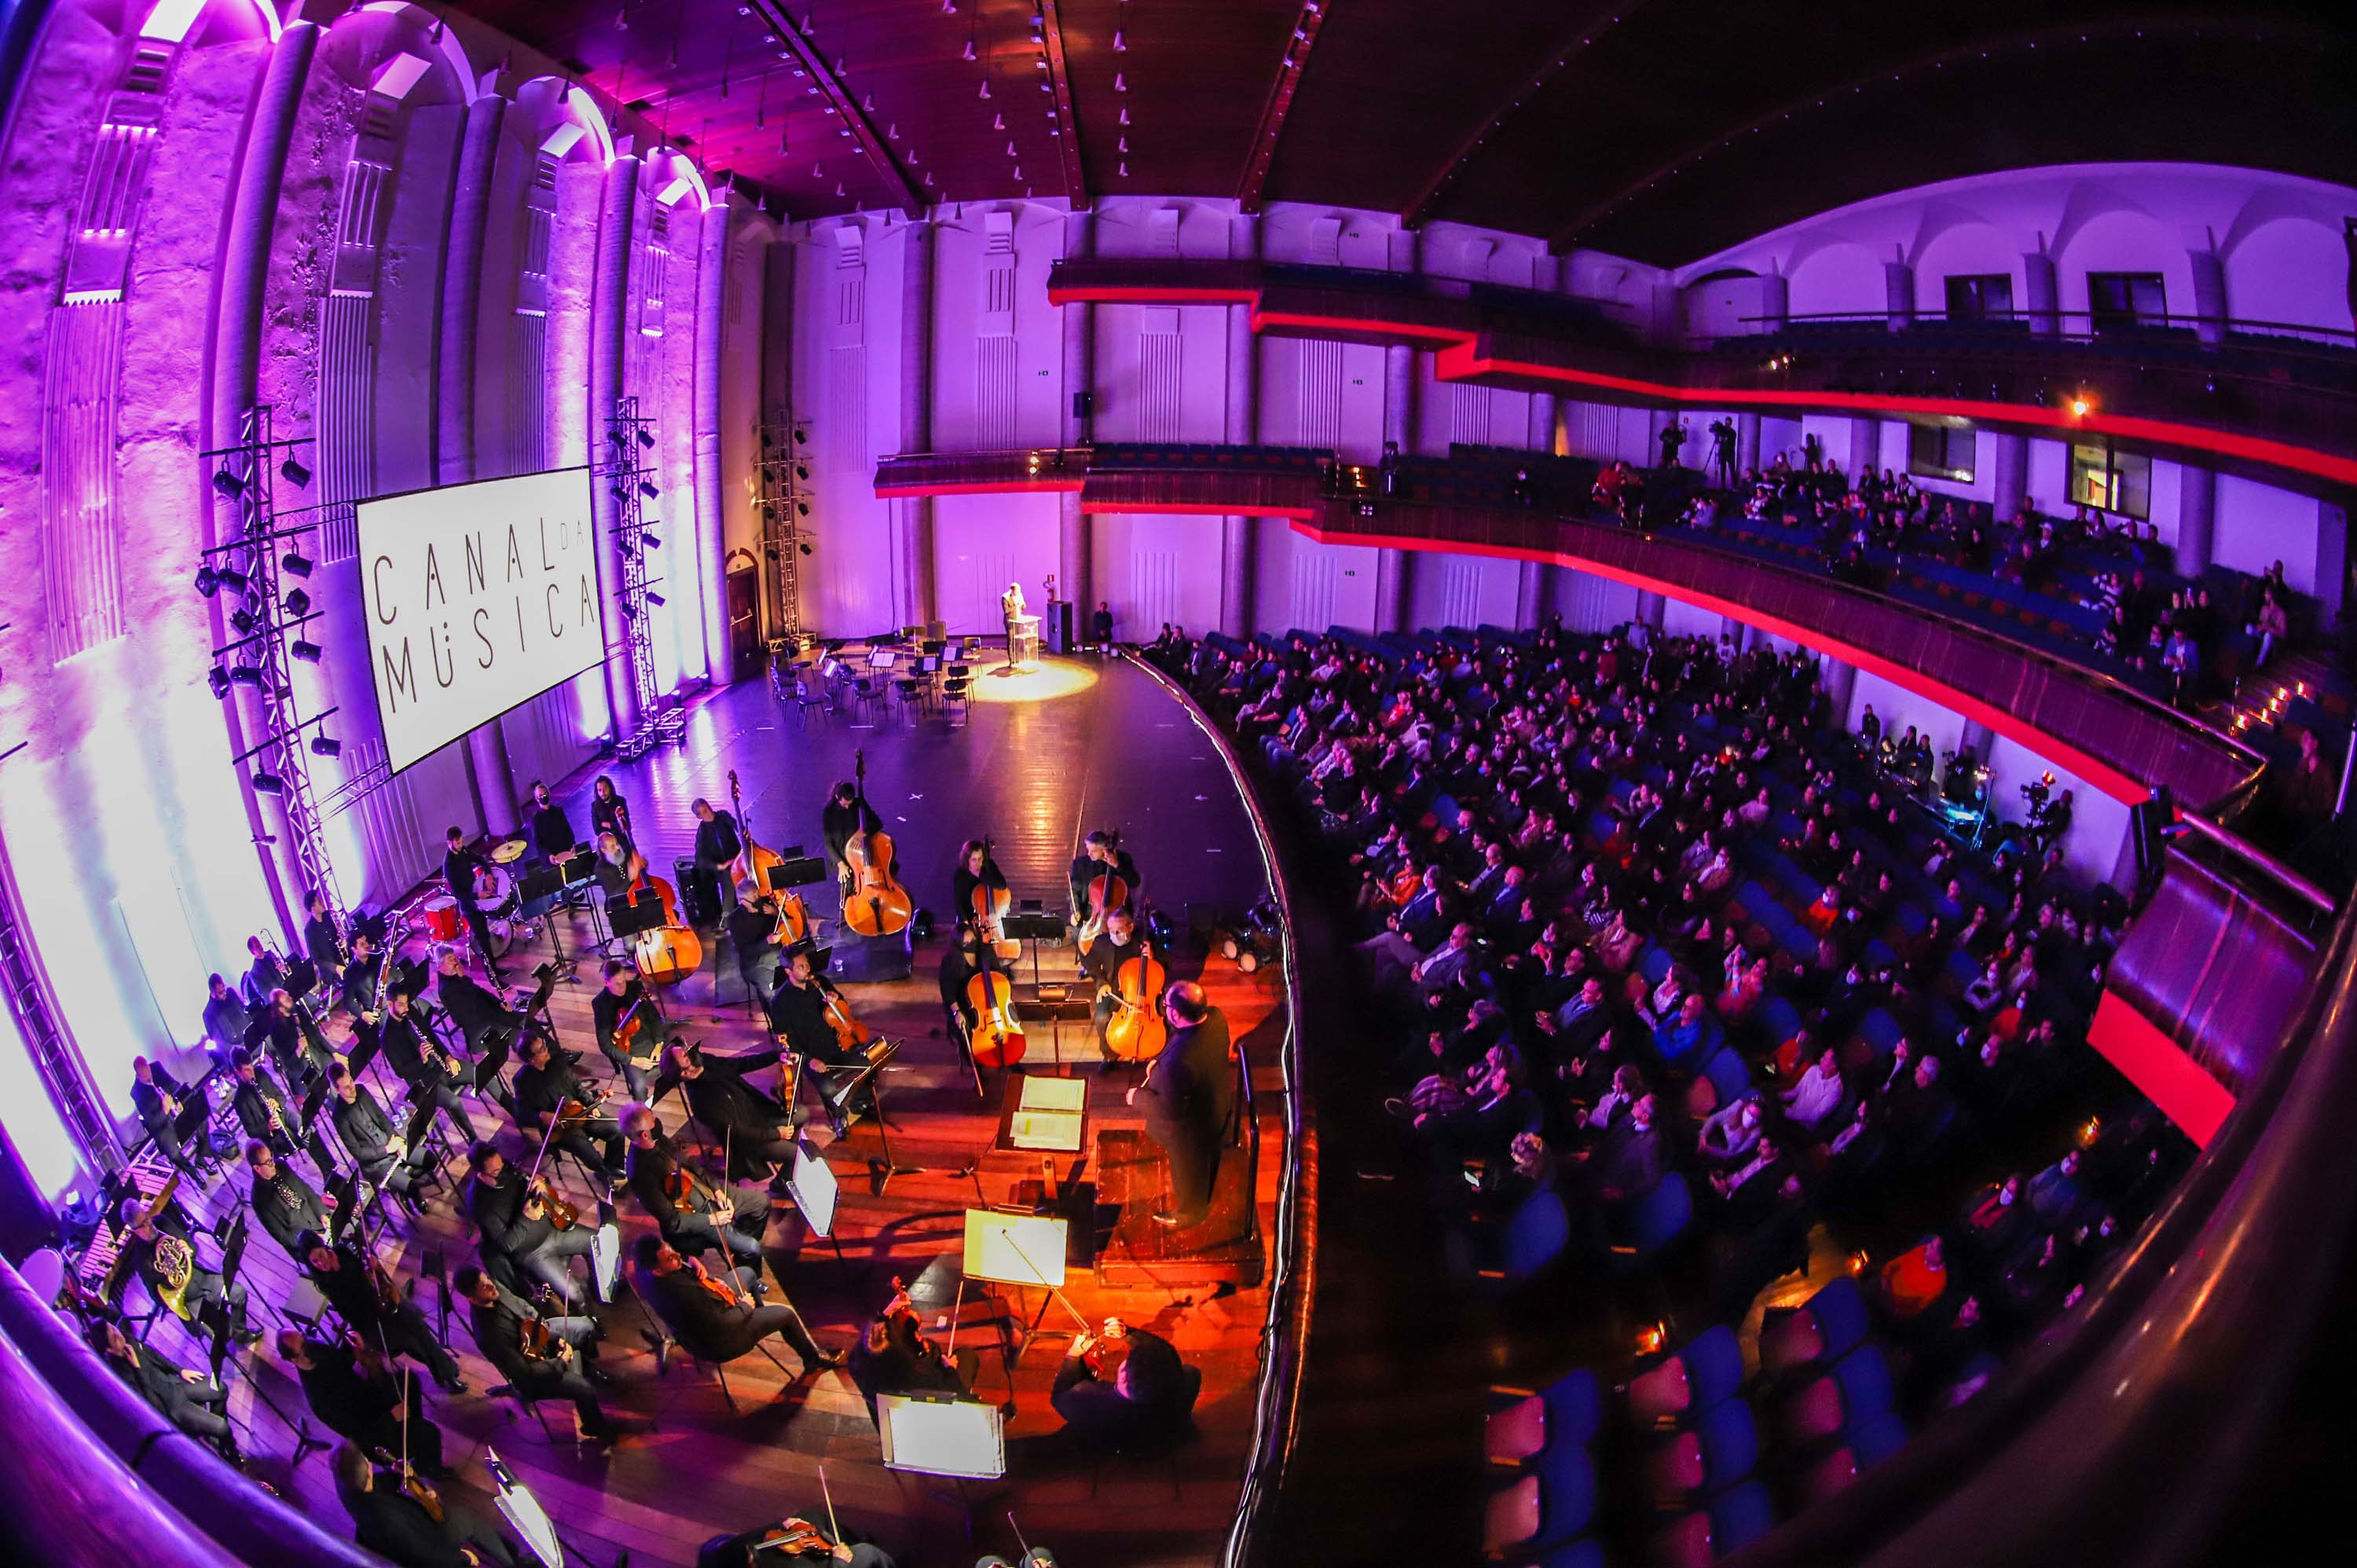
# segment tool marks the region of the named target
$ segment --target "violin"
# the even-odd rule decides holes
[[[1123,961],[1115,967],[1113,993],[1117,1008],[1105,1024],[1106,1048],[1121,1059],[1135,1061],[1157,1056],[1168,1040],[1168,1025],[1160,1011],[1160,1000],[1168,981],[1167,971],[1142,939],[1138,955]]]
[[[727,1283],[710,1275],[700,1260],[687,1260],[687,1266],[694,1272],[699,1284],[703,1289],[724,1305],[732,1308],[740,1305],[740,1299],[736,1291]]]
[[[775,1552],[782,1555],[796,1556],[813,1553],[831,1554],[834,1544],[813,1524],[799,1518],[788,1518],[770,1529],[750,1547],[752,1552]]]
[[[980,970],[966,982],[965,1000],[978,1019],[971,1033],[971,1048],[976,1066],[994,1068],[1008,1066],[1023,1058],[1027,1048],[1026,1036],[1013,1016],[1011,984],[1006,976],[991,967],[985,958]]]
[[[436,1526],[444,1522],[444,1509],[438,1495],[429,1483],[416,1475],[405,1459],[397,1460],[386,1450],[380,1448],[371,1451],[380,1469],[393,1480],[403,1493],[409,1496]]]
[[[863,831],[854,835],[844,855],[853,872],[854,886],[844,907],[844,922],[858,936],[867,939],[897,935],[907,928],[914,915],[913,900],[894,875],[895,849],[889,835],[879,827],[871,832],[864,829],[872,815],[864,790],[864,749],[855,754],[857,799]]]
[[[659,1032],[655,1026],[662,1021],[651,993],[643,993],[625,1010],[616,1024],[613,1036],[613,1047],[634,1067],[651,1069],[655,1066],[661,1041],[652,1037]],[[639,1044],[641,1035],[649,1036],[651,1050],[641,1058]]]
[[[579,1209],[559,1197],[546,1176],[533,1176],[527,1189],[527,1201],[539,1200],[543,1208],[543,1216],[554,1230],[562,1231],[573,1229],[579,1220]],[[589,1113],[587,1108],[568,1106],[560,1120],[585,1120]],[[576,1111],[582,1113],[576,1117],[572,1113]]]
[[[669,881],[649,874],[643,855],[633,851],[630,858],[631,876],[628,888],[634,896],[651,888],[656,893],[663,912],[663,925],[631,937],[632,956],[640,977],[650,987],[677,983],[700,968],[704,956],[700,939],[693,929],[681,920],[676,889]]]

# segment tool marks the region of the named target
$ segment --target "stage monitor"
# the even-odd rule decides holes
[[[1002,1412],[999,1406],[973,1399],[888,1393],[877,1395],[877,1415],[884,1465],[890,1469],[971,1479],[996,1479],[1006,1475],[1006,1455]]]
[[[966,1210],[962,1268],[968,1278],[1038,1288],[1059,1288],[1065,1283],[1069,1221],[1063,1217],[971,1208]]]
[[[392,770],[399,772],[506,711],[597,665],[605,659],[600,577],[588,469],[573,467],[373,499],[357,502],[358,559],[374,693]]]
[[[811,1230],[821,1239],[831,1238],[838,1195],[837,1182],[829,1164],[807,1138],[797,1137],[789,1180],[790,1196]]]

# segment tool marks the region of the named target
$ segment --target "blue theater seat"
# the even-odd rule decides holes
[[[1693,1198],[1683,1175],[1671,1171],[1651,1193],[1628,1204],[1623,1218],[1625,1242],[1611,1249],[1611,1262],[1618,1271],[1626,1272],[1643,1267],[1684,1233],[1694,1219]]]
[[[1827,1283],[1790,1315],[1766,1326],[1760,1336],[1760,1353],[1763,1370],[1772,1375],[1839,1360],[1864,1341],[1870,1325],[1869,1307],[1854,1278],[1843,1274]]]

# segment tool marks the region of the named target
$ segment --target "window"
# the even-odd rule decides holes
[[[1975,431],[1969,425],[1910,424],[1909,435],[1909,473],[1914,475],[1966,483],[1973,480],[1975,456]]]
[[[2011,319],[2013,304],[2010,274],[1949,275],[1945,278],[1946,315],[1950,321],[1967,322]]]
[[[2146,454],[2115,451],[2106,444],[2072,446],[2070,498],[2073,503],[2088,505],[2140,521],[2148,521],[2152,460]]]
[[[2159,274],[2093,273],[2087,274],[2090,318],[2094,332],[2165,325],[2167,314],[2163,281]]]

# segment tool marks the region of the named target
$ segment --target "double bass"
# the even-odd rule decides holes
[[[784,865],[781,854],[759,844],[742,806],[737,771],[731,768],[727,776],[731,806],[738,822],[748,875],[760,894],[772,894],[769,877],[770,869]],[[774,940],[781,947],[791,947],[809,940],[813,932],[811,914],[798,892],[776,889],[778,928]]]
[[[871,831],[865,826],[873,817],[864,789],[864,749],[856,754],[856,777],[862,831],[855,834],[845,850],[845,860],[852,869],[854,886],[844,905],[844,922],[855,934],[866,939],[898,935],[909,926],[914,912],[913,900],[894,875],[895,850],[890,837],[879,826]]]
[[[651,987],[667,986],[682,981],[700,968],[704,956],[699,936],[681,918],[677,892],[670,881],[650,875],[643,855],[633,850],[630,863],[633,872],[628,889],[634,896],[651,888],[656,893],[663,912],[663,926],[638,933],[630,939],[633,960],[641,979]]]
[[[992,967],[985,957],[979,971],[967,981],[964,1000],[978,1019],[971,1032],[970,1046],[976,1067],[996,1068],[1009,1066],[1025,1057],[1027,1039],[1014,1015],[1012,986],[1007,977]]]
[[[1134,1061],[1157,1057],[1168,1040],[1168,1030],[1159,1004],[1168,979],[1165,968],[1141,939],[1140,952],[1116,965],[1112,990],[1117,1009],[1106,1021],[1104,1039],[1107,1050],[1121,1059]]]

